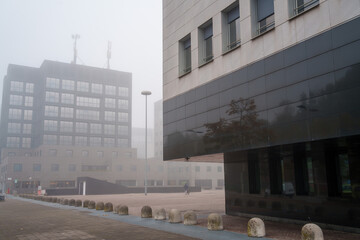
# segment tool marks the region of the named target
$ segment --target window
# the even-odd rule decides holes
[[[31,110],[24,110],[24,120],[32,120],[33,111]]]
[[[116,104],[116,100],[112,98],[105,98],[105,107],[108,108],[114,108],[117,106],[115,106]]]
[[[118,135],[122,135],[127,136],[128,134],[128,126],[118,126]]]
[[[61,117],[64,118],[73,118],[74,109],[73,108],[61,107]]]
[[[98,84],[92,83],[91,86],[91,92],[93,93],[102,94],[102,90],[103,88],[102,84]]]
[[[82,97],[77,97],[76,100],[76,105],[79,106],[92,107],[96,107],[96,108],[100,107],[100,99],[96,98]]]
[[[179,41],[179,76],[181,76],[191,71],[191,39],[190,34],[187,36]]]
[[[10,90],[12,91],[19,92],[23,92],[23,82],[13,81],[11,81],[10,84]]]
[[[61,96],[61,103],[70,104],[74,104],[74,94],[72,94],[62,93]]]
[[[55,135],[44,135],[43,138],[43,143],[46,145],[56,145],[57,143],[57,136]]]
[[[120,99],[118,101],[118,107],[119,109],[123,109],[127,110],[128,108],[128,100],[124,100]]]
[[[70,80],[62,80],[62,89],[69,90],[74,90],[75,85],[74,81]]]
[[[33,164],[33,171],[37,171],[37,172],[41,171],[41,164]]]
[[[101,124],[93,123],[91,123],[90,126],[90,133],[93,134],[102,134],[102,128]]]
[[[217,169],[218,172],[222,172],[222,167],[220,166],[218,166]]]
[[[61,145],[70,146],[73,144],[72,141],[72,136],[60,136],[59,140],[59,144]]]
[[[75,172],[76,170],[76,164],[69,164],[68,167],[68,171],[71,172]]]
[[[296,16],[313,8],[314,7],[319,5],[319,0],[289,0],[289,16],[290,18]]]
[[[60,124],[60,132],[72,132],[73,130],[73,122],[61,121]]]
[[[87,137],[79,136],[75,136],[75,145],[80,146],[87,146]]]
[[[48,117],[58,117],[58,107],[56,106],[45,106],[45,108],[44,115]]]
[[[240,37],[240,21],[239,6],[237,2],[229,7],[225,10],[224,11],[222,15],[222,24],[223,36],[222,34],[223,42],[223,52],[227,52],[239,46],[240,46],[241,42]]]
[[[206,23],[202,26],[200,27],[198,32],[199,46],[199,65],[205,64],[213,59],[212,43],[213,29],[212,21],[210,19],[210,21]]]
[[[23,124],[23,134],[31,134],[32,126],[31,124]]]
[[[128,147],[129,140],[128,139],[124,139],[120,138],[118,140],[118,147],[123,147],[124,148]]]
[[[113,138],[104,138],[104,147],[115,147],[115,139]]]
[[[115,112],[107,111],[105,111],[104,120],[107,121],[115,121]]]
[[[23,103],[22,104],[23,100],[23,96],[17,95],[10,95],[10,99],[9,103],[10,105],[21,106]]]
[[[128,113],[119,112],[118,115],[118,121],[121,122],[128,122]]]
[[[128,89],[129,90],[127,87],[120,87],[118,88],[119,92],[119,96],[124,97],[128,97],[129,93]]]
[[[106,124],[105,126],[104,124],[104,134],[111,135],[115,135],[115,125],[110,125]]]
[[[101,137],[90,137],[89,140],[90,146],[101,146]]]
[[[58,103],[59,101],[59,93],[53,92],[48,92],[47,90],[45,97],[45,101],[47,102]]]
[[[57,171],[55,172],[59,171],[59,164],[51,164],[51,171]]]
[[[18,137],[7,137],[7,144],[6,146],[10,148],[19,148],[20,146],[20,138]]]
[[[46,78],[46,86],[47,88],[51,88],[58,89],[60,85],[60,80],[56,78]]]
[[[88,151],[84,150],[82,152],[82,157],[88,157],[89,153]]]
[[[88,128],[88,124],[86,123],[80,122],[76,122],[76,125],[75,132],[80,133],[87,133],[88,129],[86,128]]]
[[[114,86],[106,85],[105,88],[105,94],[110,95],[116,95],[116,87]]]
[[[19,123],[8,123],[8,133],[21,133],[21,124]]]
[[[16,172],[22,172],[22,164],[14,164],[13,167],[13,171]]]
[[[25,92],[28,93],[33,93],[34,91],[34,84],[32,83],[26,83]]]
[[[255,37],[272,29],[275,27],[274,8],[274,4],[273,0],[253,0],[251,1],[252,5],[252,14],[253,32],[253,36]]]
[[[33,97],[29,96],[25,96],[25,100],[24,105],[30,107],[34,106],[33,105]]]
[[[77,91],[85,92],[89,92],[89,83],[87,82],[78,81],[77,84]]]
[[[20,109],[14,109],[10,108],[9,111],[9,119],[13,119],[20,120],[22,117],[22,110]]]
[[[99,120],[99,111],[87,110],[77,109],[76,112],[76,116],[78,119],[91,120]]]
[[[207,166],[206,168],[207,172],[211,172],[211,168],[212,170],[211,166]]]
[[[44,120],[44,131],[57,131],[58,129],[58,125],[57,121],[51,120]]]

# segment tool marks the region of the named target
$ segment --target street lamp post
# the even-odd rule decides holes
[[[151,93],[150,91],[142,91],[141,94],[145,96],[145,183],[144,181],[145,189],[145,195],[147,195],[147,96],[152,94]]]

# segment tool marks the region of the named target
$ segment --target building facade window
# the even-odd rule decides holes
[[[50,88],[57,89],[60,87],[60,80],[56,78],[46,78],[46,88]]]
[[[88,124],[86,123],[80,122],[76,122],[76,125],[75,132],[80,133],[87,133],[88,131]]]
[[[82,157],[88,157],[89,153],[88,151],[84,150],[82,152]]]
[[[128,122],[128,113],[120,112],[118,114],[118,121],[121,122]]]
[[[58,109],[60,109],[56,106],[45,106],[45,108],[44,115],[48,117],[58,117]]]
[[[129,93],[129,89],[126,87],[120,87],[118,88],[119,92],[119,96],[124,97],[128,97]]]
[[[104,152],[102,151],[97,151],[97,157],[102,158],[104,157]]]
[[[50,149],[49,152],[49,156],[57,156],[57,150],[55,149]]]
[[[89,92],[89,83],[87,82],[78,81],[77,84],[77,91],[84,92]]]
[[[200,166],[195,166],[195,170],[196,172],[200,172]]]
[[[206,168],[207,172],[211,172],[211,168],[212,170],[211,166],[207,166]]]
[[[179,76],[185,75],[191,71],[191,39],[190,34],[186,36],[186,37],[179,41]]]
[[[126,139],[119,138],[118,141],[118,147],[120,147],[124,148],[128,147],[129,141],[130,140]]]
[[[118,126],[118,135],[120,135],[127,136],[128,134],[128,126]]]
[[[76,164],[69,164],[68,167],[68,171],[71,172],[75,172],[76,170]]]
[[[113,125],[105,124],[104,127],[104,134],[109,135],[115,135],[115,125]]]
[[[33,116],[33,111],[31,110],[24,110],[24,120],[32,120]]]
[[[8,133],[14,133],[16,134],[21,133],[21,124],[19,123],[8,123]]]
[[[34,172],[38,172],[41,171],[41,164],[33,164],[33,170]]]
[[[48,145],[57,145],[57,136],[55,135],[44,135],[43,138],[43,144]]]
[[[32,128],[32,124],[23,124],[23,132],[22,130],[23,134],[31,134]]]
[[[223,17],[222,25],[223,35],[222,34],[223,42],[223,52],[227,52],[239,46],[240,46],[241,42],[240,33],[240,17],[239,6],[237,2],[236,3],[232,5],[223,11],[222,15]]]
[[[92,83],[91,86],[91,92],[94,93],[98,94],[102,94],[103,89],[103,85],[101,84]]]
[[[73,118],[74,113],[74,109],[73,108],[61,107],[61,117],[64,118]]]
[[[47,91],[45,95],[45,100],[46,102],[57,103],[59,102],[59,93],[55,92],[49,92]]]
[[[90,146],[101,146],[101,137],[91,137],[90,136],[89,141]]]
[[[72,141],[72,136],[60,136],[59,140],[59,144],[62,145],[67,146],[71,146],[73,144]]]
[[[20,146],[20,138],[18,137],[7,137],[7,144],[6,146],[10,148],[19,148]]]
[[[313,8],[319,5],[319,0],[289,0],[289,16],[290,18],[296,16]]]
[[[107,121],[115,121],[115,112],[109,111],[105,111],[104,116],[104,120]]]
[[[218,166],[217,169],[218,172],[222,172],[222,167],[220,166]]]
[[[90,126],[90,133],[93,134],[102,134],[102,125],[97,123],[91,123]]]
[[[252,5],[251,7],[252,11],[253,36],[255,37],[272,29],[275,27],[274,8],[274,1],[272,0],[253,0],[251,1]]]
[[[115,139],[113,138],[104,138],[104,147],[115,147]]]
[[[75,82],[72,80],[62,80],[62,89],[67,90],[69,90],[73,91],[75,87]]]
[[[105,108],[115,108],[116,106],[116,100],[112,98],[105,98]]]
[[[23,96],[17,95],[10,95],[10,97],[9,104],[15,106],[22,106],[23,104]]]
[[[121,109],[127,110],[128,108],[128,100],[119,99],[118,102],[118,108]]]
[[[100,106],[100,99],[96,98],[84,97],[77,97],[76,100],[76,105],[79,106],[90,107],[94,107],[99,108]]]
[[[116,88],[115,86],[105,85],[105,94],[108,95],[116,95]]]
[[[53,120],[44,120],[44,131],[58,131],[58,122]]]
[[[20,109],[16,109],[10,108],[9,111],[9,116],[8,114],[9,119],[11,119],[20,120],[22,117],[22,110]]]
[[[212,40],[213,32],[213,28],[212,21],[210,20],[199,28],[198,30],[199,48],[199,65],[202,65],[212,60],[213,59]]]
[[[16,162],[13,166],[13,171],[16,172],[22,172],[22,164],[16,164]]]
[[[60,132],[72,132],[73,130],[73,122],[61,121],[60,124]]]
[[[23,84],[24,84],[23,82],[15,81],[11,81],[10,84],[10,90],[16,92],[23,92]]]
[[[74,104],[74,94],[64,93],[62,93],[61,96],[61,103],[68,104]]]
[[[77,109],[76,112],[76,117],[77,119],[92,120],[99,120],[99,111],[89,110]]]
[[[26,83],[25,88],[25,92],[28,93],[33,93],[34,91],[34,84],[32,83]]]
[[[24,105],[30,107],[34,106],[33,105],[33,97],[31,96],[25,96],[25,98]]]
[[[87,137],[81,136],[75,136],[75,145],[80,146],[87,146]]]

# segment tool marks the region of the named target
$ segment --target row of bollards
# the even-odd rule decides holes
[[[65,205],[80,207],[91,209],[102,210],[105,212],[113,212],[120,215],[129,215],[128,206],[124,205],[117,205],[114,209],[112,203],[108,202],[106,203],[87,200],[82,201],[80,200],[59,198],[55,197],[41,196],[26,194],[21,194],[18,196],[26,198]],[[184,225],[197,225],[197,214],[193,211],[186,211],[183,216],[183,220],[182,222],[181,212],[176,209],[171,209],[168,213],[168,221],[171,223],[179,223],[183,222]],[[309,223],[303,226],[301,232],[301,240],[323,240],[323,234],[321,229],[318,225]],[[248,221],[247,228],[247,235],[250,237],[255,237],[260,238],[266,235],[264,222],[259,218],[253,218]],[[150,206],[143,206],[141,210],[141,218],[153,218],[156,220],[167,220],[166,213],[164,208],[154,210],[154,217]],[[219,231],[224,229],[221,215],[214,213],[208,214],[208,221],[207,228],[211,231]]]

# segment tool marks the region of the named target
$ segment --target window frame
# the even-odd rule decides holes
[[[198,63],[199,67],[200,67],[212,61],[213,61],[214,57],[213,50],[213,27],[212,18],[198,28]],[[210,50],[209,52],[208,54],[208,50]]]
[[[241,46],[240,25],[240,9],[238,1],[237,1],[232,4],[222,11],[222,36],[223,50],[223,54],[225,54]],[[234,23],[236,32],[235,33],[236,38],[234,42],[230,42],[230,37],[232,26],[231,28],[233,22]],[[231,21],[229,20],[230,16],[228,15],[237,11],[238,12],[238,16],[235,15]]]
[[[187,35],[179,41],[179,77],[181,77],[191,72],[192,70],[191,51],[191,35],[190,33]]]

